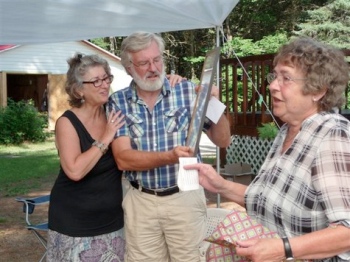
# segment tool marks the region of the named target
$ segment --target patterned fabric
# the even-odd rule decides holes
[[[145,102],[137,96],[134,82],[127,88],[117,91],[110,96],[106,111],[109,112],[113,109],[118,112],[119,108],[125,116],[126,124],[118,130],[116,136],[129,136],[131,139],[132,148],[137,150],[146,151],[168,151],[179,145],[185,145],[186,139],[191,118],[191,105],[195,98],[195,87],[193,83],[188,81],[183,81],[175,86],[175,88],[171,88],[167,79],[165,79],[163,87],[154,107],[151,112]],[[155,189],[168,188],[176,185],[176,174],[178,169],[178,165],[168,165],[146,171],[138,172],[126,171],[126,177],[131,181],[139,180],[141,185],[146,188]]]
[[[55,231],[49,230],[48,235],[49,239],[48,244],[49,242],[47,257],[47,261],[54,262],[58,261],[63,262],[124,262],[124,253],[125,247],[124,232],[122,228],[121,230],[112,233],[91,237],[72,237],[61,234]]]
[[[204,239],[212,243],[207,252],[207,262],[247,262],[251,260],[237,255],[235,250],[236,242],[238,240],[242,241],[250,239],[263,238],[279,238],[278,234],[259,224],[256,220],[249,217],[245,211],[233,210],[219,224],[210,237]],[[313,260],[295,260],[295,262],[310,262]]]
[[[236,255],[235,250],[236,241],[241,240],[243,241],[248,239],[263,238],[280,238],[275,232],[271,232],[268,228],[264,227],[255,220],[250,218],[247,213],[243,211],[234,210],[229,213],[217,227],[213,232],[210,237],[204,239],[214,244],[211,244],[207,253],[207,262],[241,262],[250,261],[243,257]]]
[[[282,126],[279,134],[276,138],[266,159],[257,176],[247,189],[245,197],[247,211],[249,215],[263,225],[276,232],[281,236],[293,237],[326,228],[332,223],[339,222],[349,227],[350,215],[350,124],[348,120],[337,114],[323,112],[310,117],[303,122],[302,127],[289,149],[285,152],[281,153],[283,142],[288,130],[286,125]],[[330,259],[316,260],[319,261],[345,261],[336,256]]]

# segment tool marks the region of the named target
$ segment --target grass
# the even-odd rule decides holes
[[[202,157],[202,159],[203,163],[210,164],[214,166],[216,165],[216,156],[205,156],[207,157]]]
[[[13,196],[24,195],[33,190],[39,189],[42,184],[47,181],[52,181],[57,176],[59,168],[59,160],[55,146],[54,141],[51,139],[45,142],[33,144],[28,142],[18,146],[6,146],[0,145],[0,165],[1,169],[0,176],[0,194],[3,196]]]
[[[0,145],[0,195],[8,197],[23,195],[25,195],[29,192],[39,189],[43,183],[54,180],[58,174],[59,168],[59,160],[53,139],[52,138],[43,143],[26,143],[16,146],[8,146]],[[216,157],[205,157],[202,162],[214,165]]]

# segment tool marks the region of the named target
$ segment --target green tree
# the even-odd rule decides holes
[[[107,41],[108,38],[97,38],[93,39],[89,40],[89,41],[105,50],[109,51],[109,52],[111,51],[110,47],[110,43],[108,42]]]
[[[325,6],[319,8],[314,10],[309,10],[307,19],[304,22],[297,25],[297,29],[294,31],[294,35],[301,36],[307,36],[319,39],[329,44],[342,48],[350,49],[350,41],[349,37],[350,33],[350,0],[335,0]]]
[[[283,31],[284,32],[279,32],[273,35],[264,36],[262,39],[254,42],[253,39],[245,39],[241,37],[236,37],[229,41],[224,44],[222,50],[222,57],[225,58],[242,57],[246,56],[264,54],[275,53],[282,44],[288,43],[288,37],[287,33]]]
[[[247,39],[252,39],[254,42],[260,40],[265,36],[274,34],[281,31],[290,32],[294,29],[295,25],[305,19],[306,11],[322,6],[327,3],[327,0],[276,0],[240,0],[239,2],[230,15],[226,19],[224,28],[229,39],[233,36],[238,36]]]

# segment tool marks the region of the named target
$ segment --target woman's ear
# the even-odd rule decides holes
[[[80,99],[84,96],[83,92],[79,91],[74,91],[74,97],[78,99]]]
[[[321,100],[326,93],[327,92],[327,88],[324,88],[321,92],[312,96],[312,98],[313,102],[317,102],[317,101]]]

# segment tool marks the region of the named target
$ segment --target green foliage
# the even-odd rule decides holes
[[[282,32],[278,32],[273,35],[269,35],[265,36],[260,40],[256,42],[257,47],[260,49],[262,55],[263,54],[268,54],[275,53],[277,52],[281,45],[286,44],[289,40],[287,33],[284,31],[280,31]]]
[[[225,58],[237,57],[243,57],[252,55],[256,55],[272,53],[276,53],[279,47],[283,44],[288,43],[288,38],[287,33],[282,31],[273,35],[264,36],[261,40],[255,42],[251,39],[244,39],[240,37],[234,37],[231,41],[227,42],[223,45],[222,52]]]
[[[1,128],[0,133],[0,144],[20,144],[25,141],[36,142],[46,141],[44,140],[50,135],[45,131],[45,127],[47,127],[47,119],[45,115],[38,112],[34,105],[34,103],[32,100],[28,101],[23,101],[15,102],[11,99],[8,99],[8,106],[0,109],[0,124]]]
[[[273,122],[269,122],[271,123],[262,123],[262,127],[258,127],[258,134],[260,138],[265,139],[274,139],[277,135],[278,131],[279,131],[275,123]]]
[[[294,28],[295,24],[301,21],[305,15],[305,11],[315,7],[324,5],[328,0],[291,0],[287,1],[265,0],[240,0],[227,19],[225,23],[227,28],[229,28],[232,36],[238,36],[247,39],[253,39],[254,42],[259,40],[268,35],[272,35],[281,30],[288,32],[291,32]]]
[[[224,43],[222,50],[222,52],[226,58],[238,56],[236,57],[242,57],[252,55],[260,54],[261,52],[262,51],[258,50],[252,39],[244,39],[240,37],[236,37],[231,40],[231,41]]]
[[[203,63],[205,59],[205,57],[204,56],[200,56],[198,57],[184,57],[184,61],[188,61],[190,64]]]
[[[212,157],[208,156],[209,157],[203,157],[202,160],[203,163],[209,164],[213,166],[216,165],[216,157]]]
[[[0,164],[1,168],[0,185],[0,190],[1,196],[10,196],[25,195],[31,190],[40,188],[43,183],[47,182],[51,183],[57,176],[59,168],[59,159],[53,140],[41,143],[26,143],[16,146],[15,145],[7,146],[0,145]]]
[[[94,44],[102,48],[102,49],[109,50],[110,50],[110,43],[108,42],[106,42],[105,38],[97,38],[89,40]]]
[[[335,0],[324,6],[314,10],[310,10],[306,13],[308,14],[307,18],[304,22],[297,25],[297,29],[293,33],[298,36],[307,36],[319,39],[327,43],[335,46],[339,48],[345,48],[350,49],[350,42],[349,38],[350,32],[350,0]]]

